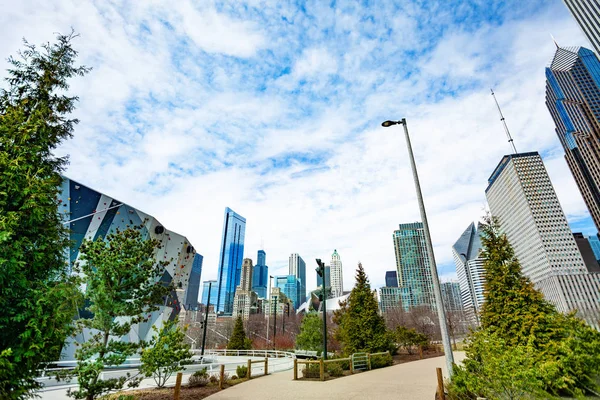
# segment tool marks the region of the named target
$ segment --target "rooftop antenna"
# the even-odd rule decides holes
[[[551,37],[553,42],[554,42],[555,45],[558,50],[559,46],[556,41],[553,35],[551,33],[550,35]]]
[[[517,151],[510,133],[506,123],[500,107],[495,95],[493,89],[489,89],[491,90],[491,94],[493,97],[497,106],[499,114],[501,118],[500,119],[503,124],[508,140],[508,141],[512,147],[514,154],[517,154]]]

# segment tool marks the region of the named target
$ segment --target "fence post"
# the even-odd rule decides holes
[[[177,373],[175,388],[174,389],[174,400],[179,400],[180,396],[180,392],[182,377],[182,373],[180,372]]]
[[[251,379],[251,369],[252,365],[251,363],[251,359],[248,359],[247,364],[247,379]]]
[[[353,374],[354,373],[353,364],[352,356],[350,356],[349,359],[349,369],[351,374]]]
[[[298,378],[298,364],[297,359],[294,359],[294,380],[297,380]]]
[[[224,380],[225,366],[223,363],[220,367],[220,371],[219,388],[220,390],[223,389]]]
[[[445,400],[444,386],[443,381],[442,369],[440,368],[436,368],[437,375],[438,387],[439,399],[441,400]]]
[[[325,380],[324,373],[324,363],[323,358],[321,358],[319,363],[320,365],[320,380],[323,381]]]
[[[268,375],[268,360],[266,357],[264,363],[265,363],[264,370],[264,374],[267,375]]]
[[[368,370],[371,370],[371,353],[367,353],[368,361]]]

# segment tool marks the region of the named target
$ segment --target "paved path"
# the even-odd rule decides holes
[[[326,382],[310,381],[293,381],[293,371],[285,371],[254,379],[227,389],[208,397],[209,400],[230,399],[250,399],[271,400],[294,399],[373,399],[380,400],[387,399],[434,400],[437,382],[436,373],[436,367],[443,367],[445,378],[447,374],[444,356],[406,363],[340,378]],[[454,352],[455,362],[460,362],[464,357],[464,352]]]

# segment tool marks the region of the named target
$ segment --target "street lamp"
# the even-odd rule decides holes
[[[322,299],[321,305],[322,303],[323,321],[323,359],[327,361],[327,328],[326,319],[327,321],[326,302],[327,298],[326,293],[326,275],[325,264],[319,259],[315,259],[318,266],[316,269],[317,274],[322,278]]]
[[[205,310],[205,317],[203,329],[203,336],[201,352],[201,356],[205,355],[204,354],[206,339],[207,332],[208,318],[211,291],[212,283],[213,282],[209,281],[209,286],[208,291],[207,302]]]
[[[434,289],[437,311],[439,319],[443,345],[449,375],[451,378],[454,361],[443,302],[438,274],[431,239],[427,218],[414,157],[407,127],[406,118],[399,121],[392,121],[388,120],[380,124],[384,127],[388,127],[399,124],[403,125],[404,129],[405,137],[415,185],[425,237],[426,246],[428,254]]]

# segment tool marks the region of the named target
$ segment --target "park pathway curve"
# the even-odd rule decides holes
[[[367,399],[382,400],[386,399],[427,400],[434,400],[437,380],[436,375],[436,367],[442,367],[446,378],[445,357],[437,357],[428,359],[410,362],[389,367],[361,373],[325,382],[313,381],[293,381],[293,370],[280,372],[264,377],[260,377],[227,389],[208,397],[209,400],[232,399],[288,400],[297,399]],[[455,361],[460,362],[464,357],[464,352],[454,352]]]

